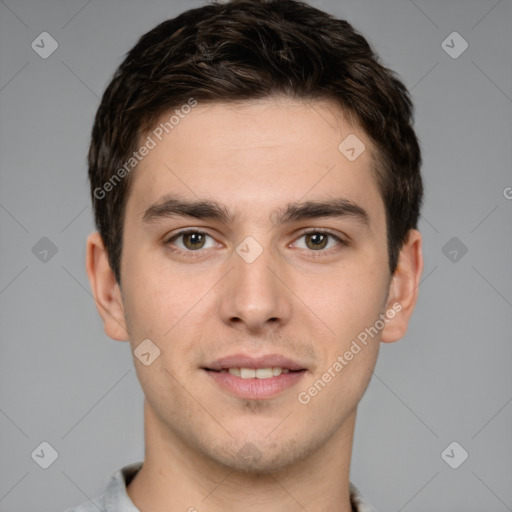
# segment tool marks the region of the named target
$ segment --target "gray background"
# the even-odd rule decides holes
[[[449,1],[405,0],[314,0],[310,3],[347,19],[372,42],[385,64],[397,71],[411,91],[416,107],[416,127],[424,154],[425,205],[420,228],[424,237],[425,268],[417,308],[405,339],[393,344],[383,344],[374,377],[360,405],[355,438],[351,479],[379,511],[512,511],[512,321],[512,222],[512,86],[512,4],[510,0]],[[0,3],[0,237],[0,511],[56,511],[94,497],[112,472],[124,465],[143,458],[143,396],[137,381],[128,344],[114,342],[105,335],[91,295],[85,269],[85,238],[94,229],[88,195],[85,159],[93,117],[103,91],[123,55],[146,30],[203,1],[6,0]],[[42,31],[48,31],[60,46],[48,59],[42,59],[30,46]],[[58,459],[45,471],[30,455],[45,440],[58,452]],[[470,454],[458,469],[452,469],[440,455],[455,440]],[[452,58],[440,44],[455,30],[470,44],[458,58]],[[42,262],[31,250],[42,237],[48,237],[59,251]],[[456,462],[461,448],[449,453]],[[461,41],[448,42],[457,51]],[[462,243],[468,250],[462,258]]]

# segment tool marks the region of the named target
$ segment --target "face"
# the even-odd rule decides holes
[[[149,360],[160,353],[149,365],[133,360],[149,409],[165,441],[183,445],[209,459],[238,470],[259,472],[281,469],[304,458],[336,436],[354,411],[368,384],[377,358],[383,324],[392,324],[389,297],[390,280],[386,239],[385,209],[370,164],[371,142],[362,130],[350,124],[333,104],[270,99],[240,103],[197,105],[175,128],[152,149],[135,170],[126,207],[121,268],[123,319],[133,351],[146,339],[151,339]],[[339,147],[340,143],[352,133],[367,148],[353,161]],[[183,203],[206,203],[199,207]]]

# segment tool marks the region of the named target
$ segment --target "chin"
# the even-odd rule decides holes
[[[230,470],[249,475],[258,476],[264,476],[277,473],[285,470],[307,456],[309,451],[305,447],[300,445],[294,440],[269,441],[267,437],[260,440],[248,440],[241,445],[233,446],[218,446],[211,450],[207,455],[218,463]]]

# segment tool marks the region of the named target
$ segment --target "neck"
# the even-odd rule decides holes
[[[192,448],[164,428],[149,405],[145,401],[145,460],[143,466],[127,488],[129,497],[141,512],[172,512],[177,511],[200,512],[217,512],[242,509],[246,512],[318,512],[328,510],[335,512],[351,512],[349,489],[349,473],[356,412],[352,413],[328,441],[319,449],[294,465],[278,472],[263,474],[242,473],[225,466]]]

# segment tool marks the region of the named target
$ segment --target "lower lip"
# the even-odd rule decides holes
[[[204,370],[220,387],[239,398],[256,400],[272,398],[295,385],[301,379],[306,372],[302,371],[283,373],[281,375],[265,379],[256,379],[258,378],[244,379],[233,375],[228,372],[223,373],[212,371]]]

